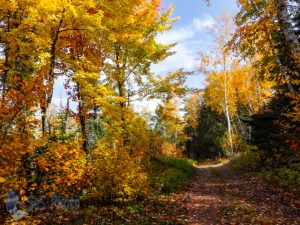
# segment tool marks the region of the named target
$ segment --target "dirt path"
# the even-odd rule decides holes
[[[55,216],[51,213],[50,219],[46,224],[53,225],[58,224],[73,225],[101,225],[107,224],[142,225],[278,225],[300,225],[300,199],[290,192],[286,192],[275,185],[273,185],[253,175],[237,175],[230,170],[226,165],[220,164],[214,165],[206,165],[198,166],[195,178],[186,189],[169,195],[160,196],[157,200],[152,200],[140,208],[140,211],[134,214],[116,216],[116,213],[109,208],[82,211],[81,213],[72,216],[67,219],[59,213]],[[42,224],[45,219],[39,218],[40,223],[24,223],[27,224]]]
[[[264,181],[257,177],[248,175],[246,176],[238,176],[231,171],[223,164],[206,166],[198,166],[198,170],[196,178],[186,192],[184,201],[187,205],[187,211],[186,224],[196,225],[201,224],[205,225],[216,224],[258,224],[267,225],[271,224],[300,225],[300,201],[293,194],[285,192],[281,189]]]

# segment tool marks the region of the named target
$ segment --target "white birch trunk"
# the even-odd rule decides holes
[[[224,68],[224,100],[225,114],[227,122],[228,131],[229,139],[230,143],[231,153],[234,154],[234,151],[232,137],[232,131],[230,118],[228,102],[227,93],[227,75],[226,64],[226,60],[224,56],[223,60],[224,60],[223,64],[224,66],[223,70]]]
[[[293,60],[294,60],[297,67],[298,71],[300,71],[299,60],[299,43],[297,38],[293,31],[293,30],[289,22],[289,18],[287,8],[287,4],[286,6],[285,0],[275,0],[275,4],[277,8],[280,26],[285,35],[285,39],[289,42],[294,43],[289,45],[288,45],[290,50],[293,54]],[[265,26],[265,32],[270,44],[271,50],[273,55],[286,82],[290,93],[294,95],[295,91],[291,85],[289,76],[286,72],[285,69],[276,53],[271,36],[268,32],[267,28]],[[251,0],[252,4],[254,4],[255,7],[258,12],[260,10],[255,2],[256,1]],[[293,51],[294,46],[296,51],[297,56],[297,58],[293,52]],[[286,32],[284,32],[285,28]],[[290,41],[287,40],[288,38]],[[281,11],[281,13],[278,12]]]
[[[298,39],[293,29],[293,27],[290,21],[288,10],[287,1],[285,0],[275,0],[276,10],[277,8],[277,14],[279,22],[279,24],[283,33],[288,47],[292,55],[293,60],[297,68],[298,72],[300,72],[300,48]],[[295,3],[298,4],[300,3]]]

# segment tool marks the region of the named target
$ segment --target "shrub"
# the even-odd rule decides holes
[[[103,146],[99,146],[93,153],[91,162],[89,167],[90,169],[91,182],[90,187],[88,190],[88,197],[92,197],[96,199],[100,199],[102,202],[111,203],[126,203],[134,201],[138,197],[143,196],[146,194],[148,187],[146,174],[142,170],[138,160],[133,158],[123,149],[113,149]]]

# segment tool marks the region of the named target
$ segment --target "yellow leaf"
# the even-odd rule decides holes
[[[26,196],[22,196],[21,200],[22,198],[22,201],[26,202],[24,201],[28,201],[28,197]]]
[[[26,192],[23,188],[20,192],[20,195],[23,196]]]
[[[0,178],[0,183],[3,183],[7,180],[5,178],[1,177]]]

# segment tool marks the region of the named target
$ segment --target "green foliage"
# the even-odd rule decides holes
[[[186,144],[186,153],[193,158],[198,159],[215,158],[224,154],[221,144],[224,139],[226,132],[226,125],[223,117],[209,107],[203,106],[201,109],[198,120],[199,122],[197,127],[194,131],[187,127],[186,132],[190,137]]]
[[[156,168],[156,170],[152,176],[152,185],[155,190],[156,188],[156,191],[161,192],[168,193],[172,191],[175,191],[181,188],[192,178],[195,171],[192,160],[176,158],[174,157],[163,157],[163,159],[159,162],[164,166],[160,166]]]

